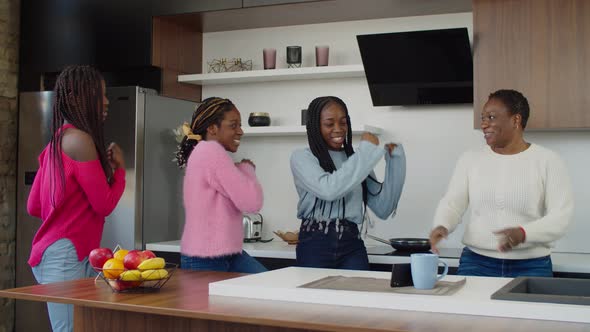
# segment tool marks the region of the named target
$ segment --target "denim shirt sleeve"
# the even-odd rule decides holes
[[[332,173],[326,172],[320,165],[318,160],[309,149],[295,151],[291,157],[291,169],[294,177],[295,185],[306,191],[311,193],[316,197],[322,200],[329,201],[333,201],[341,198],[362,183],[385,153],[383,149],[369,142],[362,141],[355,153],[346,160],[341,167]]]
[[[406,159],[404,150],[402,145],[398,144],[391,154],[386,151],[385,156],[386,165],[385,170],[385,174],[383,184],[380,184],[370,178],[367,179],[368,195],[368,206],[380,219],[387,219],[390,215],[395,214],[405,181],[406,171]],[[373,179],[376,177],[372,174]]]

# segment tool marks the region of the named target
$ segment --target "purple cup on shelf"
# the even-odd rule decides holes
[[[264,48],[263,51],[263,59],[264,69],[275,69],[276,65],[276,49],[272,48]]]
[[[315,48],[316,62],[316,66],[328,66],[329,58],[329,46],[316,46]]]

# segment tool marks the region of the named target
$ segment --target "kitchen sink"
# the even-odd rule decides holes
[[[491,299],[517,301],[558,303],[563,304],[586,305],[590,305],[590,279],[562,278],[534,277],[518,277],[511,281],[503,287],[491,295]]]

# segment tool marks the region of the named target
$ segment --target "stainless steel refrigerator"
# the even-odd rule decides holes
[[[116,142],[123,148],[126,164],[126,184],[125,191],[115,210],[106,220],[101,246],[114,248],[118,244],[125,248],[144,249],[146,243],[180,239],[184,218],[181,193],[182,173],[172,161],[177,144],[172,130],[184,121],[190,121],[196,103],[160,96],[153,90],[136,87],[107,88],[107,96],[110,102],[108,118],[105,123],[105,140],[107,144],[112,141]],[[38,165],[37,157],[48,142],[51,134],[52,105],[54,98],[53,92],[21,92],[19,100],[19,117],[17,202],[16,287],[37,284],[27,263],[33,237],[41,223],[39,219],[29,216],[26,210],[27,199]],[[37,302],[16,301],[16,331],[51,331],[45,304]]]

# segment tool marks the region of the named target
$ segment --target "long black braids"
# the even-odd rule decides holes
[[[333,96],[316,97],[308,107],[308,114],[306,126],[308,141],[310,149],[319,162],[321,167],[327,172],[333,173],[336,169],[335,165],[329,153],[328,145],[322,137],[320,128],[321,126],[320,121],[321,111],[331,103],[335,103],[341,106],[346,113],[347,127],[347,135],[343,145],[345,152],[348,158],[355,153],[352,144],[352,130],[350,118],[346,104],[340,98]],[[363,201],[366,209],[368,198],[367,180],[362,181]],[[345,217],[346,206],[344,197],[342,200],[343,217]]]
[[[104,110],[103,99],[103,77],[97,69],[87,66],[76,65],[66,67],[57,78],[55,85],[55,101],[53,107],[53,116],[51,129],[52,133],[50,143],[50,157],[53,172],[59,172],[58,176],[61,186],[61,190],[65,192],[65,174],[61,152],[61,144],[64,133],[61,129],[66,121],[80,130],[84,131],[92,137],[102,167],[108,182],[112,181],[113,171],[108,162],[104,138],[103,123],[103,114]],[[55,174],[51,178],[50,185],[52,193],[52,203],[55,207],[56,184],[54,182],[56,178]]]
[[[189,136],[184,136],[176,151],[176,162],[180,168],[184,168],[192,151],[201,139],[206,141],[207,128],[214,124],[220,126],[226,112],[233,110],[235,107],[233,103],[228,99],[216,97],[209,97],[202,101],[196,109],[189,125],[191,132]],[[198,134],[201,138],[198,140],[193,137]]]

